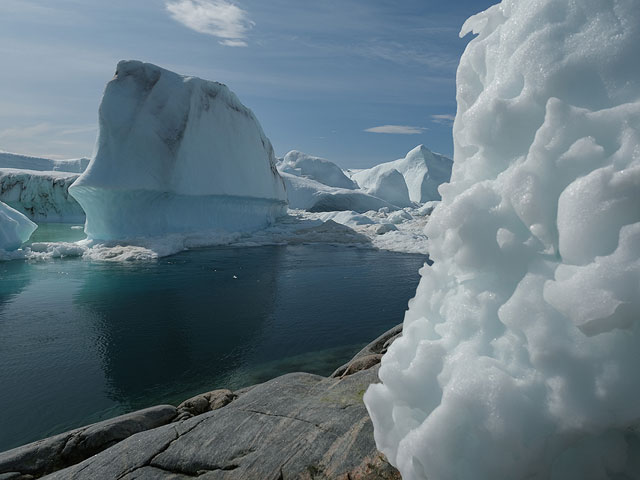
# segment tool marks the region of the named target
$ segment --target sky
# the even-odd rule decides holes
[[[455,73],[459,58],[471,36],[460,39],[458,34],[465,19],[491,6],[496,0],[135,0],[0,0],[0,150],[57,158],[92,156],[97,130],[97,112],[105,85],[112,77],[119,59],[134,59],[152,63],[176,72],[226,83],[256,115],[279,156],[293,149],[332,160],[344,168],[363,168],[401,157],[418,144],[452,157],[453,151],[451,128],[455,112]]]

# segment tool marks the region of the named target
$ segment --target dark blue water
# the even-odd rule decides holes
[[[0,263],[0,451],[40,438],[129,411],[161,403],[177,403],[197,393],[220,387],[237,388],[265,380],[287,372],[301,370],[325,375],[350,358],[362,346],[402,320],[407,303],[414,294],[425,257],[361,249],[318,245],[300,245],[247,248],[212,248],[189,251],[148,263],[93,263],[77,259],[36,262],[15,261]],[[82,232],[70,232],[67,226],[59,226],[70,238]]]

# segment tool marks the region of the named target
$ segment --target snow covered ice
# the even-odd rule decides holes
[[[640,479],[640,376],[640,179],[640,2],[629,0],[506,0],[467,20],[460,34],[477,33],[464,52],[457,74],[458,111],[454,125],[454,160],[451,182],[440,187],[442,198],[426,227],[433,266],[421,269],[422,280],[405,316],[403,337],[393,344],[381,362],[381,384],[371,386],[364,397],[374,424],[377,446],[400,471],[404,479],[454,480],[519,479]]]
[[[39,171],[57,171],[75,173],[81,173],[85,170],[91,159],[84,158],[61,160],[24,155],[0,151],[0,169],[6,168]]]
[[[37,228],[36,224],[32,222],[24,215],[0,201],[0,257],[4,256],[4,251],[10,251],[18,249],[22,243],[26,242]]]
[[[286,196],[284,184],[276,169],[273,149],[253,113],[224,85],[191,77],[184,77],[156,66],[135,61],[123,61],[118,64],[116,74],[106,87],[99,113],[99,134],[96,153],[87,169],[70,188],[71,195],[77,199],[87,215],[85,230],[90,239],[116,240],[181,233],[250,231],[265,227],[286,212]]]
[[[392,173],[394,169],[404,177],[410,202],[422,203],[440,199],[437,186],[450,180],[452,161],[445,156],[432,152],[423,145],[419,145],[408,153],[405,158],[380,164],[368,169],[359,171],[353,174],[353,178],[359,186],[373,194],[372,189],[386,200],[394,204],[394,199],[404,204],[396,204],[400,206],[405,206],[404,189],[395,187],[398,183],[398,177]]]
[[[279,171],[314,180],[327,186],[348,189],[354,189],[358,187],[350,178],[345,175],[341,168],[334,163],[322,158],[313,156],[294,150],[287,153],[283,159],[277,165]]]

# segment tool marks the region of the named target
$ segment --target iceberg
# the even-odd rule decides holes
[[[356,189],[357,185],[348,177],[344,173],[341,168],[334,163],[322,158],[313,156],[294,150],[287,153],[283,159],[277,165],[279,171],[310,179],[328,186],[347,189]]]
[[[393,168],[388,170],[382,169],[376,174],[362,181],[366,184],[365,191],[369,194],[381,198],[398,207],[406,207],[412,205],[404,176],[397,169]]]
[[[224,84],[180,75],[150,64],[137,61],[121,61],[112,80],[107,84],[99,111],[99,131],[95,156],[85,171],[68,190],[86,212],[85,232],[91,240],[120,240],[188,233],[250,231],[265,227],[286,212],[286,194],[284,184],[276,169],[273,147],[253,114]]]
[[[438,187],[443,200],[436,206],[425,229],[433,266],[421,269],[421,282],[404,318],[404,332],[383,357],[379,374],[382,384],[371,385],[363,398],[372,418],[377,446],[406,479],[452,480],[525,479],[535,480],[640,479],[640,378],[636,372],[640,361],[640,144],[640,1],[505,0],[466,21],[460,34],[476,33],[462,56],[457,73],[457,113],[454,125],[454,162],[450,183]]]
[[[85,158],[58,160],[47,158],[32,156],[0,151],[0,168],[4,169],[6,168],[39,171],[55,171],[75,173],[81,173],[85,170],[91,159]]]
[[[24,215],[0,201],[0,250],[9,251],[15,250],[30,238],[31,234],[36,230],[37,225],[31,221]]]
[[[441,184],[449,181],[451,175],[452,163],[451,159],[431,151],[422,144],[413,149],[402,159],[380,164],[368,169],[358,171],[352,175],[352,179],[356,181],[360,187],[365,190],[375,189],[380,194],[385,195],[384,199],[393,203],[392,198],[397,198],[397,201],[403,201],[404,193],[398,181],[397,176],[388,173],[396,169],[404,178],[410,201],[418,204],[441,199],[438,188]]]
[[[384,208],[395,209],[394,206],[382,199],[372,196],[361,190],[353,190],[342,188],[331,187],[316,181],[287,173],[281,172],[282,177],[286,185],[289,207],[293,209],[299,209],[314,212],[345,211],[353,211],[361,213],[371,210],[377,210]]]
[[[16,169],[0,168],[0,200],[22,213],[34,221],[73,223],[82,223],[86,220],[84,212],[74,198],[69,195],[68,190],[80,174],[61,171],[39,171]]]

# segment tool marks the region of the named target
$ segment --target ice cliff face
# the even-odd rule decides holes
[[[0,200],[6,203],[35,221],[81,223],[85,221],[85,214],[80,206],[67,191],[80,174],[56,171],[41,171],[10,169],[0,168]]]
[[[123,61],[118,64],[116,75],[107,85],[99,112],[99,134],[96,153],[87,169],[70,189],[71,195],[76,198],[87,214],[85,229],[90,238],[108,240],[186,232],[217,231],[242,231],[262,228],[286,211],[286,196],[283,182],[276,169],[273,149],[255,117],[225,85],[192,77],[184,77],[156,66],[135,61]]]
[[[84,158],[61,160],[56,160],[48,158],[37,157],[12,153],[0,151],[0,168],[7,168],[37,171],[55,171],[77,173],[82,173],[86,168],[91,160]]]
[[[0,250],[10,251],[19,248],[21,244],[27,241],[37,226],[21,213],[13,209],[4,203],[0,201]]]
[[[458,110],[454,126],[455,155],[451,183],[440,187],[442,201],[435,209],[426,230],[434,266],[421,271],[422,279],[405,317],[403,337],[393,344],[381,362],[381,384],[370,387],[364,398],[374,423],[377,446],[401,472],[404,479],[456,480],[511,479],[640,479],[640,403],[640,378],[636,372],[640,361],[640,60],[640,2],[633,0],[506,0],[465,22],[461,33],[476,32],[461,60],[457,76]]]

